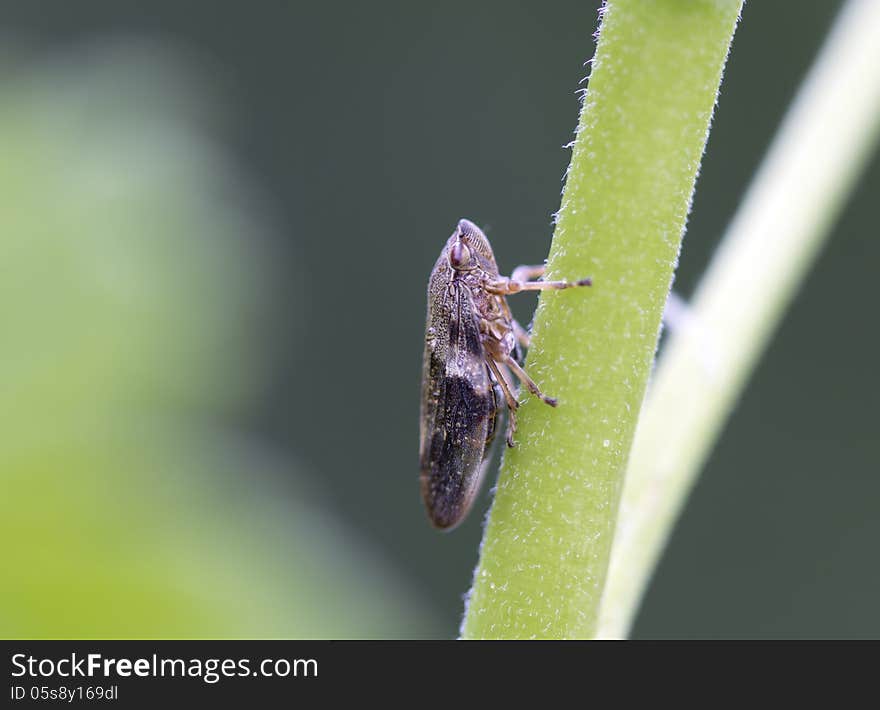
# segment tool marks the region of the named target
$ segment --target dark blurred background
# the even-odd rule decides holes
[[[166,313],[219,324],[220,337],[197,340],[187,361],[155,361],[159,373],[214,370],[214,359],[237,355],[197,396],[147,408],[162,430],[160,450],[179,452],[195,419],[199,445],[167,467],[141,455],[158,447],[142,442],[102,469],[84,460],[81,471],[109,470],[107,479],[128,486],[113,501],[120,519],[103,522],[105,532],[131,525],[125,503],[161,489],[165,497],[143,513],[149,540],[107,554],[107,588],[98,580],[65,602],[62,582],[28,574],[38,552],[49,567],[61,552],[53,535],[21,558],[0,628],[14,635],[56,635],[60,623],[72,635],[168,635],[455,636],[490,496],[485,490],[471,518],[452,535],[438,534],[427,525],[417,485],[418,398],[427,275],[459,216],[485,225],[504,271],[545,258],[579,105],[575,93],[594,48],[597,3],[451,2],[429,7],[411,3],[257,3],[85,0],[74,3],[3,1],[5,83],[36,117],[50,115],[67,131],[69,103],[53,110],[53,101],[80,101],[79,120],[103,146],[101,122],[119,113],[124,138],[145,152],[120,173],[192,158],[190,139],[209,144],[185,187],[208,199],[201,218],[184,219],[155,264],[140,253],[127,262],[149,285],[171,268],[185,287],[198,275],[212,285],[165,303]],[[880,250],[876,232],[880,163],[874,159],[709,461],[655,578],[635,628],[635,637],[879,637],[880,446],[877,439],[879,337],[867,320]],[[840,4],[749,2],[733,43],[675,286],[686,297],[695,285]],[[168,578],[161,609],[146,602],[134,620],[101,612],[112,596],[149,595],[138,581],[116,588],[127,574]],[[202,515],[225,538],[172,563],[160,556],[189,536],[190,517]],[[200,626],[189,623],[190,608],[204,608],[205,580],[229,592]],[[17,537],[30,525],[43,493],[29,491],[8,534]],[[175,116],[174,141],[138,122],[151,113]],[[262,531],[252,545],[268,550],[261,570],[244,572],[253,526]],[[221,227],[235,233],[221,260],[210,238]],[[49,477],[69,468],[67,455],[35,465]],[[228,501],[257,497],[247,516],[227,514]],[[90,541],[85,537],[77,577],[90,576]],[[222,495],[205,504],[219,469],[226,471]],[[158,341],[168,340],[162,314],[147,326]],[[91,627],[79,622],[79,604],[95,604]],[[167,206],[160,194],[143,219],[161,217]],[[136,553],[144,565],[131,572],[114,566]],[[534,302],[524,295],[514,308],[526,322]],[[143,335],[138,316],[126,312],[118,320]],[[48,411],[33,420],[53,428],[51,395],[45,395]],[[183,244],[196,232],[206,235],[199,252]],[[100,230],[104,208],[99,203],[87,216]],[[185,478],[194,487],[181,505],[178,487]],[[164,487],[149,483],[159,467],[169,479]],[[92,149],[58,164],[97,159]],[[253,605],[254,620],[228,621]],[[125,226],[109,242],[125,250]],[[52,212],[49,196],[28,209]],[[18,340],[24,360],[37,346]],[[39,604],[29,595],[37,586],[46,592]],[[85,505],[64,524],[77,527]],[[216,305],[236,291],[235,306]],[[123,427],[126,439],[145,429]]]

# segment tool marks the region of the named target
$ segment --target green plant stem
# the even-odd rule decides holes
[[[601,608],[598,636],[605,638],[626,637],[643,593],[672,528],[697,475],[759,355],[811,264],[875,143],[880,113],[880,4],[874,0],[851,0],[841,15],[789,113],[697,291],[685,324],[674,331],[662,354],[643,411],[630,460],[606,589]]]
[[[559,407],[553,410],[531,396],[521,409],[515,447],[505,456],[462,629],[464,638],[580,638],[593,636],[611,548],[622,478],[655,349],[661,321],[724,64],[741,5],[740,0],[612,0],[607,3],[589,85],[582,111],[548,264],[547,279],[593,277],[594,287],[543,294],[538,305],[527,369],[547,393],[559,397]]]

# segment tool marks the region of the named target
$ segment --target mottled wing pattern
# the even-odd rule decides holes
[[[420,449],[421,485],[423,497],[432,522],[438,528],[453,528],[466,514],[479,487],[488,441],[494,433],[497,413],[496,394],[486,366],[477,318],[469,290],[462,282],[451,282],[451,274],[438,264],[429,285],[427,337],[424,354]]]

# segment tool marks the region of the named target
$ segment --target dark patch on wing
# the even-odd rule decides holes
[[[422,491],[429,514],[434,525],[441,528],[448,528],[459,522],[470,506],[478,486],[490,425],[497,413],[494,390],[490,387],[478,391],[468,379],[460,377],[443,377],[434,428],[429,444],[422,453]]]

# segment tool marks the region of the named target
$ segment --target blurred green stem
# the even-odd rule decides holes
[[[791,109],[695,295],[685,324],[674,331],[662,354],[642,413],[629,465],[604,599],[601,608],[598,635],[604,638],[626,637],[646,586],[686,497],[722,426],[797,286],[804,278],[843,203],[872,150],[880,122],[880,1],[851,0],[845,7]]]
[[[548,264],[547,279],[593,277],[595,287],[543,294],[536,313],[533,344],[526,365],[546,393],[560,397],[555,411],[532,397],[521,408],[515,447],[505,457],[462,630],[464,638],[580,638],[593,636],[609,557],[623,475],[656,346],[663,309],[667,297],[724,64],[741,5],[740,0],[655,0],[611,0],[606,6],[588,92],[585,98]]]

